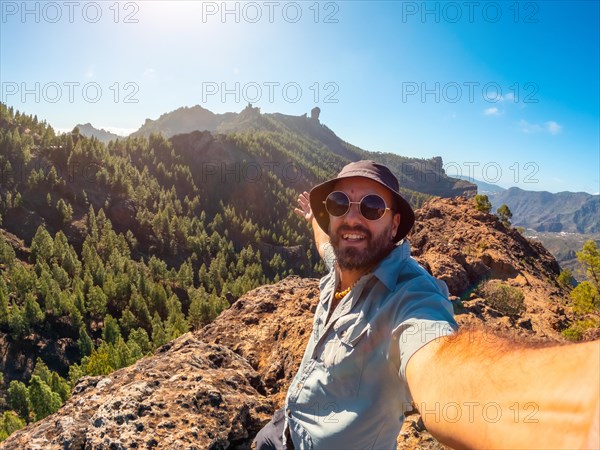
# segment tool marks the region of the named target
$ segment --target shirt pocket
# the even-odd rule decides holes
[[[361,381],[365,358],[365,352],[368,347],[367,342],[371,332],[370,324],[357,315],[353,317],[341,317],[333,326],[323,338],[322,345],[317,358],[327,370],[328,385],[331,389],[339,390],[338,395],[354,396],[357,392]]]

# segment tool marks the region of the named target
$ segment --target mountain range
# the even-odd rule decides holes
[[[600,196],[583,193],[562,192],[557,194],[524,190],[516,187],[508,189],[465,176],[448,177],[444,172],[441,158],[422,159],[402,157],[391,153],[369,152],[345,142],[319,120],[320,109],[314,108],[310,115],[293,116],[276,113],[272,114],[261,114],[259,109],[250,105],[239,113],[230,112],[222,114],[216,114],[196,104],[192,107],[185,107],[163,114],[155,120],[149,119],[130,137],[148,137],[155,132],[167,137],[199,131],[218,133],[268,132],[285,134],[297,140],[303,140],[331,152],[344,159],[355,160],[366,158],[375,159],[390,166],[399,178],[404,188],[424,193],[446,197],[456,195],[472,196],[475,192],[488,195],[494,211],[503,204],[507,205],[513,214],[512,221],[513,225],[544,232],[600,233],[600,219],[599,214]],[[81,134],[90,137],[94,136],[102,142],[107,143],[112,140],[123,138],[103,130],[96,129],[89,124],[77,125]]]
[[[600,233],[600,195],[593,195],[583,192],[563,192],[555,193],[531,191],[524,190],[516,187],[508,189],[489,196],[494,212],[501,204],[506,204],[510,209],[513,215],[512,221],[513,225],[532,229],[536,231],[545,232]]]
[[[169,138],[198,131],[206,131],[216,134],[255,133],[267,133],[286,136],[287,142],[283,143],[289,153],[296,151],[300,142],[314,155],[325,150],[327,157],[314,163],[321,175],[334,174],[342,167],[344,161],[354,161],[362,159],[374,159],[389,166],[399,179],[401,186],[405,189],[427,194],[445,197],[459,195],[473,196],[477,186],[467,181],[449,177],[444,173],[442,160],[439,156],[428,159],[406,157],[397,154],[367,151],[344,141],[319,120],[320,112],[319,108],[314,108],[310,115],[306,114],[295,116],[276,113],[262,114],[259,108],[249,105],[239,113],[230,112],[222,114],[216,114],[196,104],[192,107],[183,107],[164,114],[155,120],[149,119],[129,137],[148,137],[154,133]],[[78,125],[81,134],[89,137],[93,136],[106,144],[113,139],[106,133],[91,127]],[[295,162],[289,156],[286,161],[277,162]]]

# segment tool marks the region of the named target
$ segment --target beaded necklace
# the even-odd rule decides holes
[[[335,290],[334,296],[335,300],[340,300],[348,294],[360,280],[363,277],[371,272],[375,265],[376,264],[370,265],[364,273],[350,286],[342,291]],[[341,281],[340,279],[340,283],[341,285]]]
[[[344,297],[353,289],[360,279],[371,272],[372,265],[371,268],[354,282],[352,285],[342,291],[338,291],[337,288],[334,294],[334,298],[339,301],[340,300]],[[341,285],[341,280],[340,283]]]
[[[348,287],[342,291],[335,291],[335,294],[333,294],[336,300],[340,300],[344,298],[348,292],[350,292],[356,283],[355,282],[352,286]]]
[[[340,300],[348,294],[356,284],[358,280],[357,280],[350,286],[342,291],[336,291],[334,295],[334,297],[336,300]]]

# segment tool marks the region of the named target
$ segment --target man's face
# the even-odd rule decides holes
[[[369,220],[362,216],[358,204],[351,204],[350,210],[342,217],[330,216],[329,236],[340,268],[352,270],[369,268],[385,257],[394,244],[393,240],[400,222],[400,214],[387,210],[383,217],[375,221]],[[352,202],[360,202],[363,197],[370,194],[377,194],[384,199],[388,207],[393,207],[393,198],[391,193],[377,182],[361,177],[356,177],[339,180],[336,184],[334,190],[344,192]]]

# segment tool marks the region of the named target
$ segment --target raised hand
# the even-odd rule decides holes
[[[309,198],[309,193],[305,191],[299,195],[297,200],[299,207],[295,208],[294,211],[296,214],[303,218],[310,223],[312,221],[313,215],[310,205]]]

